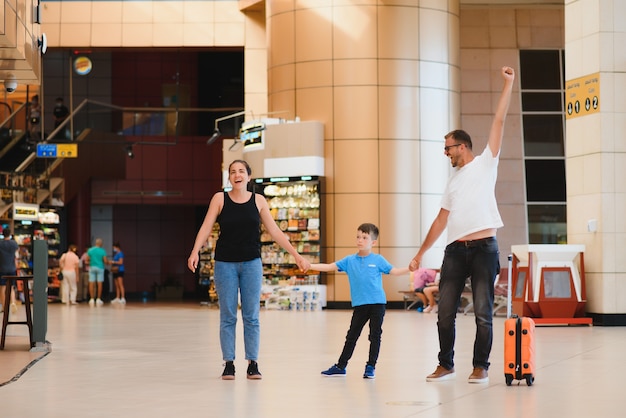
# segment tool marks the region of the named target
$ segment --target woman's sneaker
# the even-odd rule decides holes
[[[247,370],[247,377],[248,379],[257,380],[262,379],[262,376],[258,369],[258,363],[255,361],[250,361]]]
[[[235,367],[233,361],[226,361],[224,370],[221,376],[222,380],[234,380],[235,378]]]

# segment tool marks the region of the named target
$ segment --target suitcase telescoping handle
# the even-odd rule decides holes
[[[508,273],[507,296],[507,318],[511,318],[512,314],[512,256],[510,253],[508,256]]]

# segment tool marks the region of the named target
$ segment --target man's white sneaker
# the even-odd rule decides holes
[[[121,298],[119,301],[120,304],[126,304],[126,300],[125,298]]]
[[[96,301],[96,305],[98,306],[102,306],[103,304],[103,302],[99,297]]]
[[[122,303],[121,302],[119,298],[116,298],[112,300],[111,303],[112,304]]]
[[[94,306],[95,302],[95,301],[92,297],[89,301],[89,306]]]

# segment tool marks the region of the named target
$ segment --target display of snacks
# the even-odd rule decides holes
[[[285,235],[300,254],[312,263],[320,262],[321,249],[320,218],[320,179],[314,176],[255,179],[256,190],[265,196],[269,206],[271,215],[278,227]],[[262,227],[260,239],[261,243],[261,255],[266,283],[275,284],[285,281],[295,284],[318,284],[320,276],[319,272],[317,274],[305,273],[298,269],[293,256],[276,244],[270,234]]]

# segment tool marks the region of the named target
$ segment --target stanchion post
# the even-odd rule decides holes
[[[32,289],[33,295],[33,334],[34,346],[33,350],[44,348],[45,350],[47,343],[46,339],[47,327],[48,289],[48,243],[44,240],[33,240],[33,285]],[[30,297],[26,294],[25,297]]]

